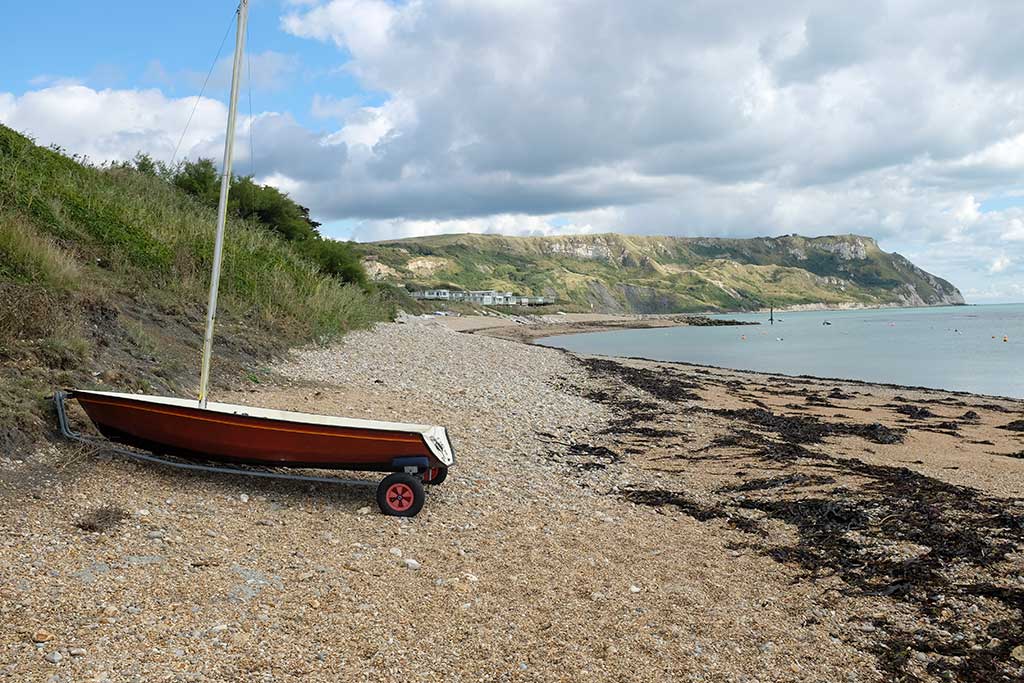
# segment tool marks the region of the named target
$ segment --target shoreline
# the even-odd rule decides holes
[[[596,354],[580,354],[561,347],[537,344],[537,340],[550,337],[611,331],[625,329],[650,329],[709,325],[693,324],[687,319],[709,320],[716,326],[734,326],[761,325],[755,322],[710,319],[703,316],[672,316],[662,322],[657,319],[615,319],[562,324],[555,323],[485,326],[462,329],[449,325],[452,330],[514,341],[582,356],[599,356],[604,358],[662,363],[698,368],[704,368],[771,377],[816,380],[826,382],[837,382],[915,391],[979,397],[1005,401],[1024,402],[1024,397],[1019,397],[929,386],[882,382],[852,378],[787,373],[753,370],[686,361],[653,359],[639,356],[627,356]],[[481,316],[473,316],[483,321],[490,320]]]
[[[737,326],[752,326],[760,323],[715,319],[700,315],[674,315],[624,317],[612,316],[587,320],[571,320],[567,321],[553,320],[540,323],[519,323],[484,326],[485,318],[477,328],[475,319],[460,329],[457,323],[448,326],[457,331],[532,344],[537,339],[556,336],[626,329],[656,329],[676,327]],[[460,320],[465,321],[469,318],[480,318],[467,316]],[[444,320],[459,321],[458,317]]]

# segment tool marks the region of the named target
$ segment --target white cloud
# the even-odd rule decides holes
[[[393,5],[383,0],[339,0],[307,9],[303,13],[292,13],[282,18],[282,26],[289,32],[299,36],[324,40],[332,40],[340,47],[344,47],[359,57],[368,57],[386,47],[388,43],[388,33],[399,12]],[[317,3],[303,3],[311,6]]]
[[[1002,254],[994,259],[989,268],[989,273],[1000,273],[1006,270],[1011,265],[1013,261],[1004,254]]]
[[[96,161],[130,159],[139,151],[148,152],[156,158],[169,161],[191,111],[195,107],[196,111],[178,157],[210,148],[223,138],[227,107],[214,99],[202,98],[196,106],[196,97],[170,99],[157,90],[96,90],[80,85],[59,85],[25,93],[19,97],[0,93],[0,119],[4,124],[32,135],[45,144],[55,143],[73,152],[85,155]]]
[[[74,153],[86,156],[95,162],[132,159],[140,150],[165,163],[171,161],[176,147],[181,140],[176,159],[207,157],[221,162],[227,116],[226,105],[210,98],[168,98],[157,90],[94,90],[85,86],[69,85],[28,92],[20,97],[0,92],[0,122],[36,137],[43,144],[56,144]],[[345,163],[347,152],[344,141],[330,141],[300,125],[288,114],[266,112],[239,118],[234,172],[245,174],[254,170],[259,177],[290,179],[281,189],[301,191],[305,184],[334,176]],[[191,114],[192,120],[183,139],[182,134]],[[250,159],[250,148],[255,148],[256,160]],[[250,147],[250,136],[254,137],[256,143]]]

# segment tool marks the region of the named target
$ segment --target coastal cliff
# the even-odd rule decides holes
[[[899,254],[884,252],[874,239],[854,234],[811,238],[792,236],[743,239],[634,236],[613,233],[550,237],[516,237],[470,234],[432,236],[364,244],[364,264],[371,277],[417,288],[493,289],[556,297],[561,308],[612,313],[669,313],[712,310],[754,310],[767,307],[819,306],[832,307],[963,305],[963,295],[949,282],[927,272]]]

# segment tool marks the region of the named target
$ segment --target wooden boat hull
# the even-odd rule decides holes
[[[198,402],[171,398],[76,390],[71,392],[100,432],[109,439],[155,452],[189,458],[279,467],[299,467],[391,471],[410,466],[444,469],[453,463],[454,458],[446,432],[442,427],[356,420],[214,403],[200,409]]]

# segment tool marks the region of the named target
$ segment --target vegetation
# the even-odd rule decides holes
[[[731,311],[810,304],[843,305],[918,305],[964,302],[953,285],[921,270],[900,255],[883,252],[872,239],[853,235],[807,238],[797,236],[745,239],[681,238],[608,234],[556,237],[509,237],[494,235],[446,235],[376,243],[362,246],[376,260],[377,275],[416,288],[444,287],[509,290],[521,294],[556,296],[563,310],[652,312]]]
[[[357,253],[351,244],[322,238],[318,230],[321,224],[311,219],[309,209],[300,205],[275,187],[256,184],[252,178],[235,176],[231,181],[228,205],[228,215],[254,222],[274,232],[285,240],[297,243],[299,250],[325,273],[349,282],[366,286],[367,281]],[[141,152],[131,163],[123,164],[121,168],[132,168],[144,175],[162,178],[208,207],[217,208],[221,182],[219,172],[210,158],[183,162],[172,169]]]
[[[110,386],[128,390],[191,391],[197,372],[213,246],[216,196],[210,197],[209,162],[186,164],[172,172],[144,156],[132,163],[93,167],[0,126],[0,445],[42,424],[45,396],[62,384]],[[221,283],[214,382],[224,386],[240,381],[272,355],[295,343],[325,341],[391,314],[392,306],[367,281],[351,246],[321,238],[307,212],[278,191],[236,177],[225,241],[225,262]]]

